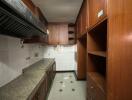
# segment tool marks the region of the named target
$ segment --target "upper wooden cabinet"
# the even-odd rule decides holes
[[[48,25],[49,35],[49,44],[53,45],[64,44],[68,44],[68,24],[62,23],[51,23]]]
[[[84,0],[84,2],[82,6],[82,7],[81,11],[82,9],[81,14],[81,19],[82,17],[81,26],[82,24],[81,34],[85,34],[87,32],[88,26],[88,19],[89,21],[88,16],[88,0]]]
[[[60,24],[59,27],[59,44],[68,44],[68,24]]]
[[[58,45],[59,37],[58,38],[59,32],[59,25],[57,24],[48,24],[49,36],[49,44],[51,44]]]
[[[89,19],[90,27],[93,25],[97,24],[96,23],[102,19],[107,16],[107,0],[89,0],[89,16],[90,14]]]
[[[76,21],[76,29],[77,37],[81,37],[82,35],[86,33],[89,26],[89,8],[88,4],[89,4],[88,0],[84,0],[84,1],[81,8]]]

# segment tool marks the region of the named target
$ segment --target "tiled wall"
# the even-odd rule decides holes
[[[23,49],[22,47],[21,49],[22,45],[20,43],[20,39],[4,36],[0,35],[0,87],[17,77],[17,76],[21,74],[23,68],[27,67],[33,63],[34,63],[43,58],[43,47],[41,47],[41,46],[37,44],[38,45],[34,44],[25,44]],[[39,56],[37,57],[35,57],[35,53],[39,53]],[[28,57],[31,57],[31,59],[27,60]]]
[[[76,68],[76,58],[75,54],[76,50],[76,45],[72,45],[74,46],[56,46],[58,47],[50,46],[45,46],[44,49],[45,47],[44,52],[44,57],[47,58],[55,58],[57,66],[56,64],[56,66],[57,70],[56,68],[57,71],[62,71],[75,70]]]
[[[76,59],[75,55],[76,49],[76,45],[72,46],[63,46],[59,47],[49,46],[41,46],[38,44],[24,44],[24,48],[22,48],[22,46],[20,42],[20,39],[16,38],[8,37],[9,36],[4,36],[0,35],[0,87],[6,84],[21,74],[23,68],[27,67],[32,64],[43,58],[43,57],[48,58],[55,58],[57,65],[57,70],[59,71],[76,70]],[[39,53],[39,56],[37,57],[35,57],[35,53]],[[32,58],[28,60],[27,59],[28,57]]]

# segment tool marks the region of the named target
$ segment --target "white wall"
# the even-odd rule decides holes
[[[34,63],[43,58],[43,47],[41,47],[37,44],[38,45],[32,44],[33,45],[25,44],[23,49],[22,47],[21,49],[20,39],[4,36],[0,35],[0,87],[9,82],[15,78],[19,75],[21,74],[23,68],[27,67],[33,63]],[[35,57],[34,53],[39,53],[39,56],[37,57]],[[26,60],[27,57],[31,57],[31,59],[30,60]]]
[[[21,48],[20,39],[16,38],[8,37],[9,36],[4,36],[0,35],[0,87],[6,84],[21,74],[23,68],[25,68],[43,58],[55,58],[57,65],[57,71],[63,71],[76,70],[76,58],[75,60],[76,45],[72,46],[62,46],[58,48],[59,47],[49,46],[41,46],[38,44],[24,44],[24,48]],[[39,53],[39,57],[35,57],[35,53]],[[28,57],[31,57],[31,59],[27,60]]]
[[[74,46],[60,46],[56,47],[52,46],[45,46],[44,49],[44,58],[55,58],[56,62],[56,70],[59,71],[64,71],[75,70],[76,68],[76,61],[75,57],[76,45],[72,45]]]

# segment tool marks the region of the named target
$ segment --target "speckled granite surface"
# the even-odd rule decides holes
[[[23,74],[17,78],[6,85],[0,88],[0,100],[27,100],[32,97],[35,92],[38,88],[41,83],[44,79],[45,76],[46,78],[46,70],[54,63],[54,59],[42,59],[42,60],[38,62],[23,70]]]

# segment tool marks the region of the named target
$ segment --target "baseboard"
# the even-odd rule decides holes
[[[68,70],[66,71],[56,71],[56,73],[65,73],[72,72],[76,72],[73,70]]]
[[[75,79],[78,81],[86,81],[85,77],[84,79],[80,79],[78,78],[75,70],[68,70],[66,71],[56,71],[56,73],[66,73],[70,72],[74,73]]]
[[[76,72],[74,70],[74,75],[77,81],[86,81],[85,77],[84,79],[79,79],[77,76]]]

